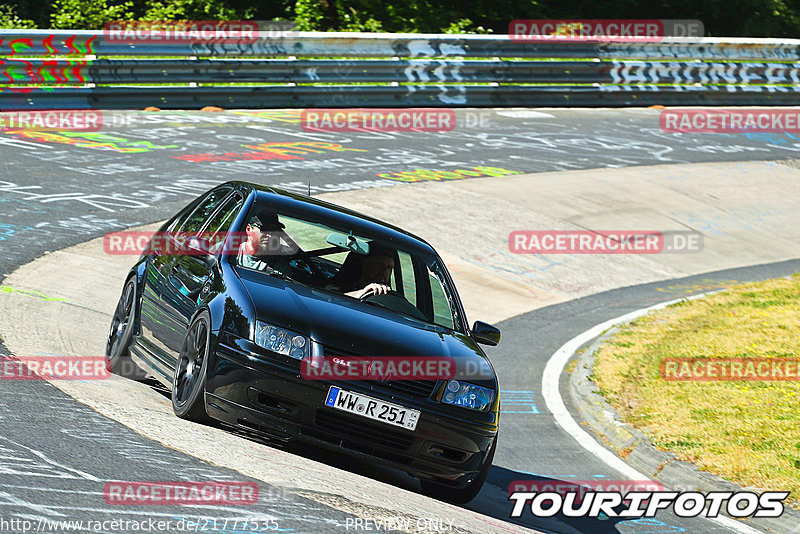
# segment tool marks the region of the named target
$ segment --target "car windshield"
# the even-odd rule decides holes
[[[452,330],[463,331],[453,290],[447,280],[439,257],[418,254],[397,248],[386,241],[354,234],[350,228],[338,228],[316,221],[310,221],[272,211],[256,203],[248,214],[235,262],[239,266],[360,300],[366,304],[377,306],[419,321]]]

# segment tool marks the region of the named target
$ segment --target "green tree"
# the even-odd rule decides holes
[[[442,32],[446,34],[456,34],[475,33],[484,34],[493,33],[493,29],[488,29],[481,26],[475,26],[470,18],[464,18],[452,23],[448,27],[443,29]]]
[[[141,20],[244,20],[252,18],[255,10],[254,8],[248,8],[241,12],[229,5],[223,0],[176,0],[164,2],[158,0],[145,2],[146,10]]]
[[[293,20],[299,29],[309,31],[337,31],[455,33],[483,33],[506,34],[511,20],[522,19],[697,19],[703,22],[708,36],[796,38],[800,35],[800,0],[653,0],[649,3],[637,0],[309,0],[132,0],[0,0],[0,27],[24,28],[35,27],[98,29],[109,20]]]
[[[9,5],[0,5],[0,29],[29,29],[36,28],[36,24],[33,20],[20,18],[15,9]]]
[[[322,29],[331,27],[332,22],[328,16],[329,4],[321,0],[297,0],[294,7],[295,19],[297,26],[300,31],[318,31]]]
[[[51,27],[57,29],[101,29],[106,22],[133,19],[132,10],[133,2],[129,0],[123,2],[113,1],[110,5],[108,0],[54,0],[52,4],[53,10],[51,17]]]

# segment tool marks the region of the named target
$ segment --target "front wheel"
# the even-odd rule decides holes
[[[206,411],[204,399],[208,358],[210,351],[210,317],[207,311],[202,311],[192,322],[189,327],[181,349],[174,375],[172,395],[173,410],[178,417],[200,423],[206,423],[211,421]]]
[[[450,487],[443,484],[428,480],[419,480],[424,494],[436,499],[457,504],[466,504],[476,497],[485,482],[491,468],[497,445],[498,436],[496,436],[476,477],[472,480],[463,488],[459,489]]]

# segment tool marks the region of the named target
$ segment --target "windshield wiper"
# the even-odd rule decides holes
[[[262,272],[268,275],[273,276],[287,281],[291,281],[298,282],[295,279],[277,270],[267,266],[267,270],[263,271]]]

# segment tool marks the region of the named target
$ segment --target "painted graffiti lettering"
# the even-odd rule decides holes
[[[14,293],[29,297],[36,298],[40,300],[51,302],[68,302],[67,298],[55,297],[50,297],[45,294],[35,290],[23,289],[18,289],[5,285],[0,285],[0,293]]]
[[[158,149],[178,148],[178,145],[155,145],[148,141],[130,141],[125,138],[102,133],[84,132],[71,132],[63,131],[58,133],[22,130],[8,130],[7,134],[19,136],[40,143],[52,143],[72,145],[79,147],[113,151],[123,153],[134,153],[147,152]]]
[[[197,163],[224,161],[251,160],[275,160],[298,159],[302,159],[301,157],[292,155],[272,153],[254,153],[256,152],[240,153],[229,152],[221,154],[203,153],[181,156],[172,156],[176,159]]]
[[[79,193],[81,192],[46,194],[34,193],[30,190],[39,190],[42,186],[19,186],[11,182],[0,181],[0,192],[20,193],[24,196],[22,200],[44,203],[71,201],[80,202],[105,211],[115,211],[115,208],[144,208],[149,207],[147,204],[133,199],[127,199],[122,195],[117,193],[110,195]]]
[[[318,154],[328,151],[339,152],[349,151],[366,152],[365,149],[348,148],[338,143],[332,143],[316,141],[305,141],[301,142],[263,143],[256,145],[241,145],[256,152],[213,154],[208,153],[177,156],[173,158],[195,163],[202,162],[228,161],[285,159],[301,159],[309,153]]]
[[[129,209],[148,208],[149,204],[132,199],[125,198],[119,194],[106,195],[98,194],[63,193],[61,194],[39,195],[28,196],[27,200],[36,200],[43,203],[70,201],[80,202],[96,208],[111,212],[115,211],[115,208],[125,208]]]
[[[518,174],[522,174],[518,171],[509,170],[495,167],[489,167],[479,166],[466,170],[442,171],[437,171],[422,169],[416,169],[412,171],[384,173],[377,174],[378,177],[407,182],[448,180],[461,179],[471,177],[494,176],[500,176]]]
[[[51,162],[68,163],[72,165],[83,164],[96,164],[105,161],[112,161],[116,159],[114,154],[89,153],[65,150],[58,150],[52,149],[45,151],[39,151],[21,152],[21,154],[41,161]]]
[[[769,152],[768,148],[755,147],[738,145],[702,145],[698,146],[685,148],[689,151],[709,153],[711,154],[718,153],[729,153],[752,152],[756,151],[765,152]]]
[[[284,189],[295,192],[306,193],[320,193],[340,191],[369,188],[386,187],[399,185],[399,183],[391,180],[386,180],[381,179],[377,180],[361,180],[343,183],[318,185],[310,185],[306,182],[298,181],[275,183],[275,187]]]
[[[142,172],[156,170],[152,167],[143,167],[126,163],[110,163],[102,166],[86,167],[63,166],[62,169],[84,174],[95,175],[111,175],[132,172]]]
[[[43,148],[52,148],[47,146],[27,141],[0,136],[0,146],[7,146],[15,148],[22,148],[28,150],[39,150]],[[4,132],[7,133],[14,133],[12,132]]]
[[[799,84],[800,63],[757,63],[679,62],[664,63],[656,61],[614,60],[609,73],[613,84],[675,84],[676,89],[685,89],[681,84],[692,84],[698,82],[705,84]],[[756,91],[762,91],[766,89],[758,86],[747,88]]]
[[[27,227],[23,228],[20,228],[15,225],[7,223],[0,223],[0,241],[4,240],[14,235],[18,229],[27,229]]]
[[[24,186],[19,185],[12,182],[4,181],[0,181],[0,192],[18,193],[24,190],[41,189],[41,186],[36,185]]]
[[[303,111],[302,109],[291,109],[289,110],[274,110],[252,111],[241,111],[233,112],[236,114],[246,116],[248,121],[253,119],[253,118],[265,120],[267,122],[275,121],[296,124],[300,123]]]

